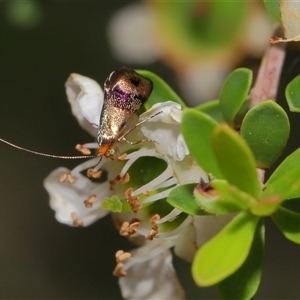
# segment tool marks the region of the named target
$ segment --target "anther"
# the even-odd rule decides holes
[[[124,153],[122,154],[117,157],[117,160],[122,161],[127,157],[127,153]]]
[[[151,232],[146,235],[146,239],[151,240],[156,236],[154,235],[157,235],[159,231],[158,225],[157,224],[160,219],[160,216],[157,214],[155,214],[150,220],[151,228]]]
[[[116,185],[119,184],[124,184],[128,183],[130,179],[130,176],[127,172],[126,174],[122,176],[118,174],[113,180],[109,182],[110,184],[110,190],[112,191],[114,190]]]
[[[74,226],[83,227],[83,221],[78,218],[78,214],[74,212],[72,212],[71,215],[72,221],[73,219],[73,224]]]
[[[120,232],[119,230],[120,235],[125,236],[130,236],[136,233],[136,231],[137,227],[142,223],[137,219],[134,219],[129,222],[123,222],[122,226],[121,224]]]
[[[84,201],[84,204],[86,208],[90,208],[92,207],[94,202],[95,202],[97,198],[96,195],[91,195],[88,199]]]
[[[96,178],[94,179],[100,178],[103,172],[104,171],[100,170],[88,169],[87,172],[87,176],[90,178]]]
[[[139,202],[139,197],[137,196],[132,196],[133,190],[134,189],[130,188],[126,190],[124,194],[127,201],[131,207],[131,209],[135,212],[136,212],[142,208],[142,206]]]
[[[74,177],[70,174],[65,173],[59,177],[59,182],[63,183],[64,182],[68,181],[69,183],[74,184],[76,182],[76,178]]]
[[[75,149],[85,155],[90,155],[91,153],[90,149],[89,149],[84,146],[80,144],[77,144],[75,147]]]
[[[123,250],[118,250],[115,255],[117,264],[113,272],[113,275],[118,277],[125,276],[126,276],[126,272],[123,270],[124,266],[124,262],[130,258],[131,256],[132,255],[128,252],[124,252]]]

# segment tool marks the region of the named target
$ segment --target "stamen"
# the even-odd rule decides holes
[[[117,277],[123,277],[127,275],[127,273],[123,270],[124,268],[124,264],[122,263],[118,263],[115,268],[113,272],[113,275]]]
[[[170,178],[173,174],[173,170],[172,166],[168,164],[166,170],[153,180],[146,184],[141,187],[133,192],[133,196],[135,196],[143,192],[143,191],[150,190],[150,191],[156,188],[156,186],[160,184]]]
[[[125,252],[122,250],[118,250],[115,255],[116,259],[117,264],[118,263],[122,262],[121,263],[127,260],[131,257],[131,253],[127,252]]]
[[[96,178],[94,179],[100,178],[103,172],[104,171],[100,170],[88,169],[87,172],[87,176],[90,178]]]
[[[173,185],[178,184],[178,182],[177,178],[173,177],[169,179],[156,186],[156,189],[168,187]]]
[[[119,277],[126,276],[126,272],[122,269],[124,269],[124,264],[123,262],[127,260],[131,257],[131,254],[129,252],[125,252],[122,250],[118,250],[115,255],[117,264],[113,272],[113,275]]]
[[[73,174],[77,174],[83,171],[84,170],[86,170],[96,165],[96,164],[99,160],[99,158],[97,157],[86,161],[85,161],[74,168],[71,172]],[[103,162],[97,170],[102,166],[104,162]]]
[[[74,226],[83,227],[83,221],[78,218],[78,214],[74,212],[72,212],[71,215],[72,221],[73,219],[73,224]]]
[[[126,159],[127,155],[127,153],[124,153],[120,155],[117,157],[117,160],[122,161]]]
[[[138,248],[130,260],[129,260],[124,264],[123,269],[122,271],[126,273],[125,271],[129,269],[130,267],[136,263],[144,262],[153,258],[157,256],[166,250],[174,246],[176,239],[170,240],[171,239],[163,241],[161,240],[153,240],[150,244],[150,242],[145,245],[142,247]]]
[[[181,213],[183,212],[177,209],[175,207],[170,213],[162,218],[158,221],[158,224],[161,224],[165,222],[170,222],[174,220],[180,213]]]
[[[112,191],[114,190],[116,185],[119,184],[124,184],[128,183],[130,179],[130,176],[127,172],[126,174],[122,176],[119,173],[115,178],[115,179],[109,182],[110,184],[110,190]]]
[[[131,153],[126,157],[128,160],[124,167],[123,168],[121,172],[121,175],[127,173],[128,170],[135,161],[139,158],[145,156],[152,156],[156,157],[158,156],[156,151],[154,150],[150,150],[143,148],[142,148],[137,151]]]
[[[92,207],[94,202],[95,202],[97,198],[96,195],[91,195],[88,199],[84,201],[84,204],[86,208],[90,208]]]
[[[85,145],[77,144],[75,147],[75,149],[85,155],[90,155],[91,153],[91,152]]]
[[[83,147],[91,149],[98,149],[99,147],[98,143],[92,142],[94,143],[86,143],[82,145]]]
[[[130,236],[136,233],[136,230],[139,225],[140,227],[141,222],[137,219],[134,219],[130,221],[132,222],[123,222],[122,227],[121,225],[120,232],[119,230],[120,235],[125,236]]]
[[[59,182],[63,183],[67,181],[71,184],[74,184],[76,182],[76,178],[71,175],[72,174],[65,173],[59,177]]]
[[[125,194],[125,199],[126,197],[127,201],[131,207],[131,209],[135,212],[136,212],[142,208],[142,204],[141,206],[139,202],[139,197],[137,196],[132,196],[133,189],[131,188],[130,188],[126,190],[124,194]]]
[[[173,238],[177,236],[180,233],[188,226],[191,224],[193,219],[192,216],[189,215],[177,228],[172,231],[168,232],[161,233],[157,234],[156,238],[166,239],[167,238]]]
[[[160,219],[160,216],[157,214],[156,214],[150,219],[151,229],[150,233],[149,233],[144,237],[149,240],[153,240],[154,237],[158,234],[159,230],[158,226],[157,224]]]
[[[173,187],[169,189],[161,192],[159,192],[140,201],[144,204],[154,202],[162,199],[167,197],[171,191],[171,190],[175,188]]]

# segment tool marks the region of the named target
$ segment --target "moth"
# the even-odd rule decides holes
[[[97,136],[97,140],[99,147],[96,155],[66,156],[54,155],[31,150],[18,146],[0,138],[1,141],[15,148],[35,154],[48,157],[67,159],[80,159],[85,158],[100,157],[100,162],[103,157],[114,159],[118,151],[116,144],[121,141],[125,141],[132,145],[146,141],[151,141],[146,139],[133,142],[126,140],[126,136],[139,125],[147,121],[162,112],[159,112],[139,122],[132,127],[128,128],[130,122],[140,108],[148,99],[153,89],[153,84],[151,80],[140,75],[133,70],[125,67],[122,67],[111,73],[104,83],[104,100],[102,110],[99,118],[99,122],[96,126],[98,129]]]
[[[100,157],[105,156],[111,159],[117,152],[116,143],[122,141],[126,141],[131,144],[135,144],[143,141],[131,142],[127,141],[125,137],[134,129],[142,123],[148,120],[148,119],[141,121],[132,127],[127,129],[129,123],[140,108],[148,99],[153,89],[153,84],[151,80],[140,75],[133,70],[123,67],[111,73],[109,77],[104,84],[104,102],[100,117],[97,139],[99,145],[98,154]]]

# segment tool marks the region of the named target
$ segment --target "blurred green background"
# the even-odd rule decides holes
[[[114,1],[76,2],[64,1],[38,2],[32,11],[26,7],[20,15],[20,7],[13,6],[12,1],[0,2],[0,137],[21,146],[41,152],[65,155],[75,155],[74,144],[91,141],[91,137],[80,128],[72,116],[65,94],[64,83],[71,72],[75,72],[95,79],[102,85],[109,73],[124,64],[114,58],[107,41],[106,30],[107,23],[114,12],[131,1]],[[36,156],[0,144],[1,161],[0,174],[1,199],[0,220],[0,299],[121,299],[117,279],[111,275],[115,265],[114,254],[117,249],[129,250],[132,246],[126,239],[119,236],[113,225],[109,216],[87,228],[70,228],[55,221],[54,214],[48,204],[48,196],[43,187],[43,179],[54,169],[63,165],[71,168],[76,165],[76,161],[64,161]],[[300,291],[299,281],[300,275],[299,248],[282,237],[271,222],[267,222],[266,247],[266,258],[261,286],[255,299],[299,299]],[[200,289],[195,286],[190,276],[190,265],[176,258],[174,263],[186,292],[188,299],[217,299],[214,288]],[[299,50],[294,50],[288,52],[281,82],[283,88],[299,71]],[[160,62],[146,66],[150,70],[157,73],[178,91],[172,71]],[[299,146],[299,114],[292,116],[292,134],[288,153]],[[279,93],[280,103],[284,105],[284,94],[282,88]],[[132,68],[146,68],[139,65],[127,65]]]

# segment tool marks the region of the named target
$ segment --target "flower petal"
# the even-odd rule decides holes
[[[184,299],[184,292],[179,282],[172,264],[172,256],[170,251],[166,250],[149,260],[142,262],[137,262],[127,270],[127,276],[119,278],[119,284],[121,288],[122,295],[124,299],[155,300],[159,299],[162,300],[176,299],[177,300]],[[133,257],[135,252],[133,251]]]
[[[189,262],[192,262],[195,254],[198,248],[196,244],[196,231],[194,226],[190,224],[178,238],[174,247],[174,253],[179,257]]]
[[[236,215],[237,214],[225,214],[227,215],[209,216],[194,216],[194,219],[193,224],[196,230],[197,235],[196,244],[200,247],[215,235],[227,225]]]
[[[50,196],[50,206],[55,212],[55,217],[59,222],[70,226],[74,226],[74,218],[72,218],[72,214],[76,214],[78,220],[83,222],[82,226],[87,226],[108,214],[109,212],[100,208],[101,201],[106,196],[111,196],[112,194],[109,189],[109,183],[105,182],[100,184],[96,184],[92,182],[87,178],[80,174],[76,175],[76,181],[73,185],[68,182],[60,183],[59,179],[63,174],[70,173],[68,169],[61,167],[51,172],[44,181],[44,185]],[[84,201],[88,199],[92,195],[96,195],[97,199],[91,208],[85,208]]]
[[[88,131],[91,135],[96,136],[97,129],[92,124],[99,125],[99,119],[103,104],[104,95],[102,90],[98,83],[90,78],[73,73],[70,76],[65,84],[68,100],[71,105],[72,113],[77,119],[81,127]]]
[[[143,120],[152,116],[159,112],[162,112],[141,125],[141,130],[144,135],[149,139],[155,141],[155,146],[158,152],[163,155],[168,155],[172,156],[174,160],[180,161],[184,159],[185,156],[189,154],[189,151],[182,135],[180,127],[182,110],[180,105],[176,103],[171,101],[166,101],[168,102],[158,103],[152,106],[151,109],[144,113],[140,116],[140,120]]]

